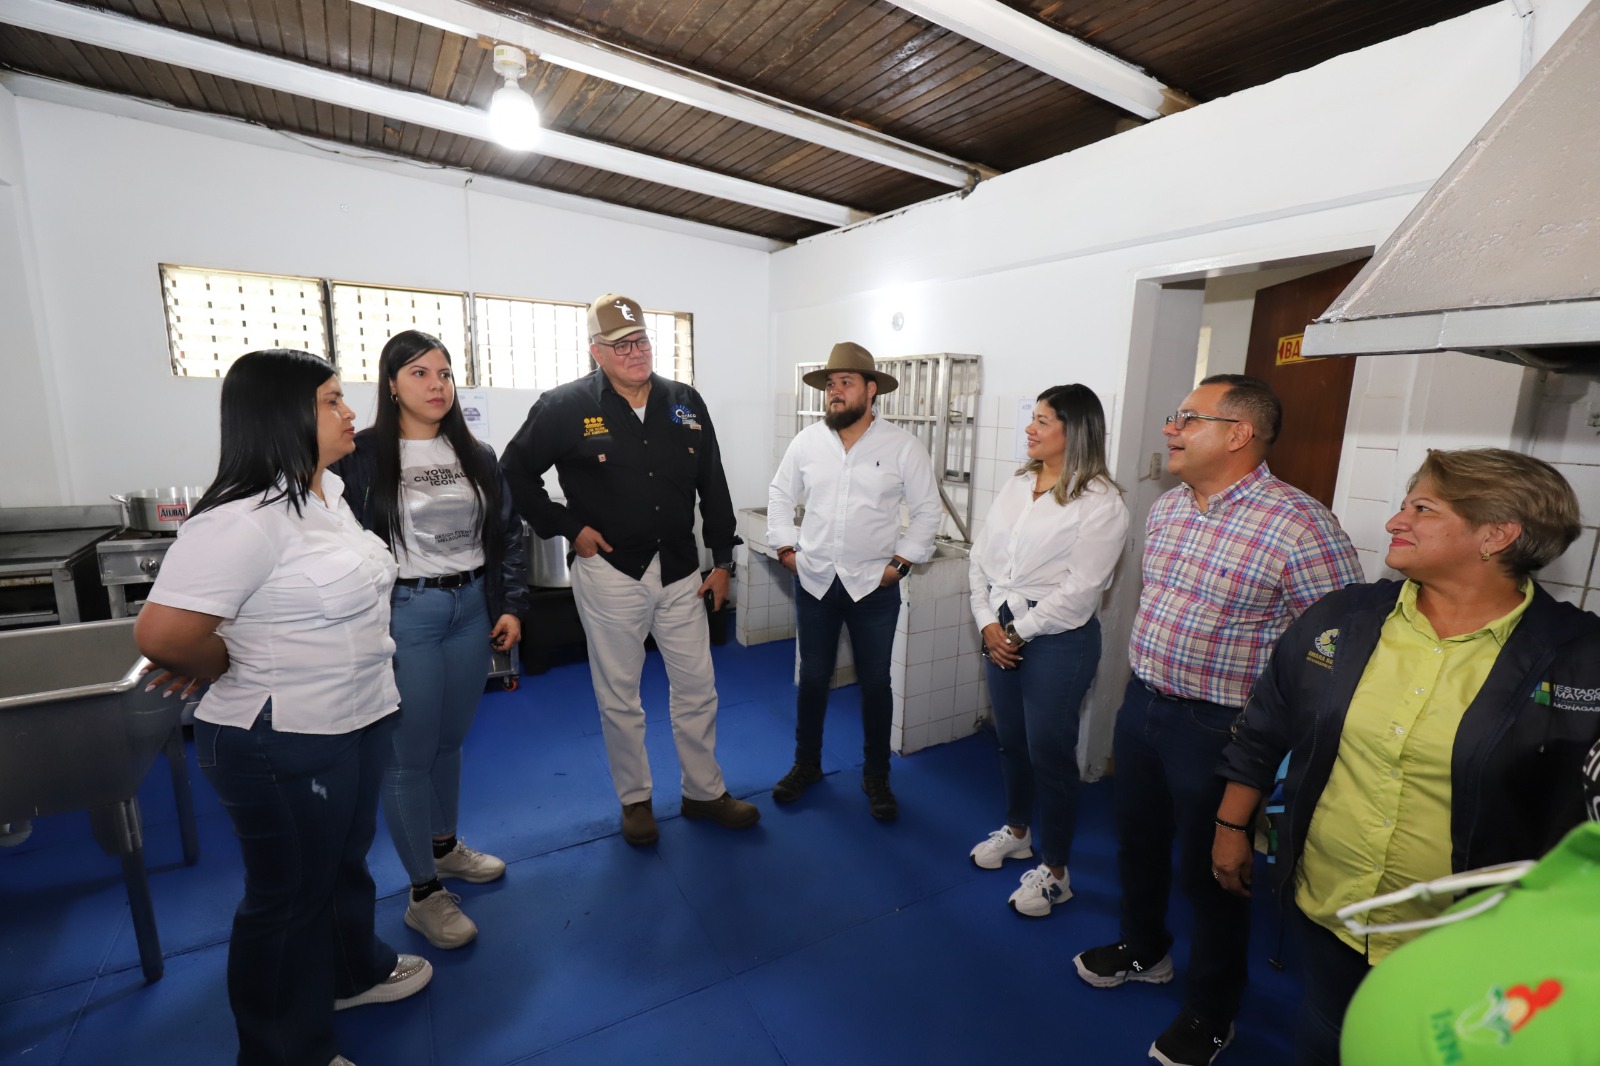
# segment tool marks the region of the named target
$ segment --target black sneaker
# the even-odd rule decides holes
[[[1088,949],[1073,958],[1079,977],[1094,987],[1108,988],[1117,986],[1129,981],[1163,984],[1172,980],[1174,970],[1170,957],[1166,955],[1154,962],[1137,959],[1125,942]]]
[[[1166,1066],[1208,1066],[1231,1041],[1234,1035],[1233,1025],[1217,1026],[1186,1009],[1182,1011],[1149,1048],[1149,1057]]]
[[[796,762],[788,772],[772,789],[772,795],[775,802],[782,804],[790,803],[799,800],[809,786],[821,780],[824,775],[819,765]]]
[[[887,776],[864,775],[862,781],[862,789],[869,799],[869,808],[873,817],[880,821],[892,821],[898,817],[898,803],[889,786]]]

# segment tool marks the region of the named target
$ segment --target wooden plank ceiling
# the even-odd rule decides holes
[[[882,0],[479,0],[479,5],[502,16],[583,36],[770,96],[995,172],[1012,170],[1137,126],[1141,121],[1078,89]],[[0,67],[259,124],[276,130],[485,175],[790,242],[827,229],[827,224],[533,153],[517,154],[483,141],[14,26],[0,25]],[[1293,4],[1272,0],[1003,0],[1008,6],[1138,67],[1201,102],[1261,84],[1333,57],[1484,6],[1481,0],[1323,0]],[[951,191],[948,186],[858,157],[535,59],[523,84],[538,104],[546,128],[877,214]],[[98,0],[93,7],[201,37],[475,108],[484,108],[500,84],[479,41],[347,0]]]

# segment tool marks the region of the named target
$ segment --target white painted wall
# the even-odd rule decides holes
[[[1542,50],[1582,4],[1541,4],[1535,32],[1506,4],[1498,4],[987,182],[964,199],[953,197],[841,233],[824,235],[773,256],[774,383],[786,389],[795,362],[821,358],[834,341],[853,338],[881,356],[936,351],[976,352],[985,358],[982,418],[989,445],[977,482],[980,514],[1013,464],[1006,444],[1017,399],[1061,381],[1080,380],[1099,391],[1111,417],[1115,471],[1126,487],[1137,487],[1144,457],[1159,446],[1160,417],[1188,381],[1148,380],[1152,371],[1178,378],[1191,369],[1199,308],[1189,339],[1158,336],[1165,327],[1135,321],[1134,304],[1140,280],[1201,278],[1255,264],[1371,247],[1382,242],[1518,83],[1530,46]],[[1392,416],[1381,420],[1362,396],[1353,397],[1350,424],[1381,423],[1399,434],[1390,469],[1367,473],[1368,484],[1394,486],[1426,443],[1512,444],[1527,373],[1474,360],[1465,374],[1448,356],[1407,378],[1402,360],[1369,379]],[[1104,765],[1112,717],[1127,671],[1123,642],[1110,640],[1089,703],[1081,759],[1092,776]],[[1109,635],[1125,625],[1136,594],[1137,537],[1101,617]],[[1351,522],[1359,545],[1373,548],[1374,515],[1342,483],[1335,510]],[[1167,355],[1152,359],[1141,336],[1157,336],[1155,348],[1187,345],[1187,368]],[[902,332],[889,327],[896,310],[905,316]],[[1148,353],[1130,365],[1130,345]]]
[[[306,155],[36,99],[16,98],[6,102],[14,114],[36,250],[32,265],[50,341],[44,357],[64,434],[65,484],[58,488],[23,471],[21,490],[46,502],[101,503],[110,492],[155,485],[207,483],[215,469],[219,380],[178,379],[170,375],[157,265],[162,262],[587,302],[604,291],[625,291],[647,306],[695,313],[696,375],[724,443],[724,460],[737,500],[764,499],[764,450],[746,444],[771,438],[770,396],[766,252],[473,191],[402,163],[381,170],[344,163],[337,154]],[[491,442],[501,448],[521,422],[536,393],[497,389],[491,395]],[[368,421],[376,393],[371,385],[348,388],[362,423]]]
[[[58,403],[47,367],[47,332],[43,323],[41,290],[33,266],[36,256],[31,213],[25,181],[17,101],[0,86],[0,365],[11,401],[5,418],[0,420],[0,454],[7,456],[7,473],[0,480],[0,507],[40,506],[62,502],[66,468]]]

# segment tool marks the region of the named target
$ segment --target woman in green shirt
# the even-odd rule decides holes
[[[1247,827],[1285,754],[1290,755],[1285,791],[1287,817],[1279,840],[1284,896],[1292,901],[1307,989],[1296,1043],[1299,1064],[1337,1064],[1339,1029],[1345,1007],[1367,970],[1410,936],[1405,932],[1356,937],[1334,915],[1340,907],[1457,871],[1539,856],[1584,817],[1583,784],[1577,769],[1600,727],[1600,619],[1550,597],[1530,576],[1564,552],[1580,532],[1578,501],[1564,477],[1540,460],[1502,449],[1430,451],[1387,529],[1391,537],[1385,563],[1407,579],[1348,586],[1313,605],[1281,638],[1239,721],[1219,771],[1230,781],[1217,814],[1212,870],[1221,889],[1248,895],[1252,857]],[[1410,901],[1370,916],[1375,924],[1432,918],[1450,901]]]

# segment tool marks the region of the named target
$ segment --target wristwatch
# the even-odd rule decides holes
[[[911,570],[911,564],[908,562],[891,559],[889,566],[897,571],[901,578],[907,577]]]
[[[736,561],[730,560],[726,562],[714,564],[713,569],[720,569],[725,570],[728,574],[730,579],[734,577],[736,570]]]

